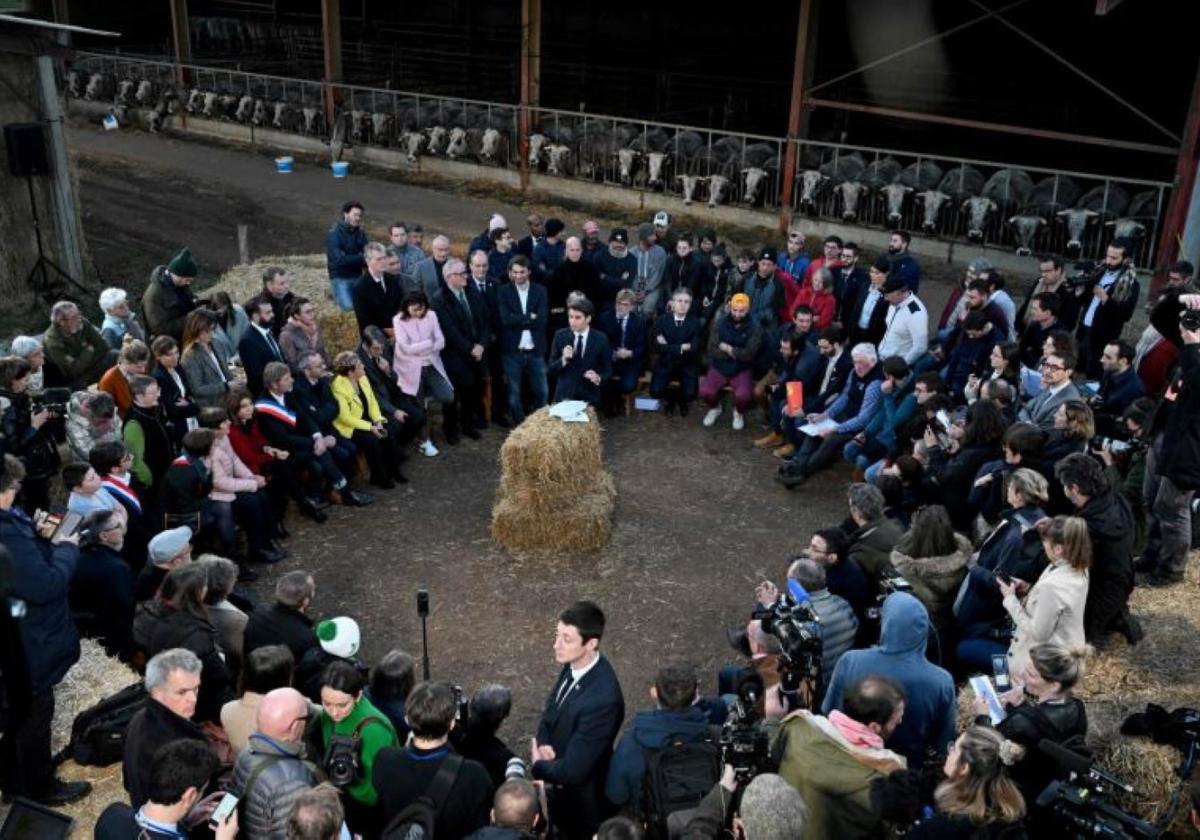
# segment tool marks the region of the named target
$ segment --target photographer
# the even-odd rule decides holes
[[[1151,322],[1167,339],[1181,348],[1178,363],[1168,380],[1168,387],[1155,412],[1151,428],[1152,445],[1147,455],[1145,497],[1150,516],[1150,537],[1139,566],[1147,586],[1167,585],[1183,580],[1191,543],[1191,502],[1196,489],[1200,486],[1200,316],[1200,294],[1166,295],[1151,315]]]
[[[705,798],[687,825],[683,835],[684,840],[710,840],[730,836],[737,840],[795,840],[799,838],[824,836],[809,833],[809,810],[799,792],[783,778],[775,774],[759,774],[746,786],[735,809],[737,785],[732,767],[726,765],[722,779]]]
[[[21,490],[23,506],[27,511],[49,508],[49,484],[60,464],[58,449],[52,434],[53,421],[59,415],[48,405],[35,406],[29,394],[31,367],[27,361],[16,356],[0,357],[0,435],[4,437],[6,450],[20,459],[25,469]],[[58,407],[65,412],[65,406]]]
[[[1135,524],[1133,551],[1135,557],[1141,555],[1146,546],[1148,525],[1147,502],[1145,498],[1146,469],[1149,445],[1149,423],[1155,411],[1155,400],[1142,397],[1126,408],[1119,421],[1120,431],[1116,439],[1101,439],[1092,443],[1092,451],[1104,462],[1106,478],[1129,505]]]

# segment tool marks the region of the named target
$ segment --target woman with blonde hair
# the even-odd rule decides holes
[[[383,489],[392,489],[398,483],[408,482],[400,469],[401,453],[398,441],[398,426],[383,415],[369,380],[362,359],[353,351],[344,351],[338,354],[334,362],[334,377],[330,388],[340,411],[333,421],[334,430],[341,438],[352,441],[366,459],[372,484]]]
[[[1019,825],[1026,813],[1026,802],[1018,786],[1009,778],[1007,769],[1020,753],[1020,748],[992,729],[978,725],[967,728],[951,745],[942,770],[946,777],[934,791],[934,802],[937,812],[934,816],[915,825],[905,836],[911,838],[971,838],[1001,836]]]
[[[1008,651],[1009,674],[1022,673],[1029,661],[1030,650],[1036,645],[1053,644],[1068,648],[1085,645],[1084,613],[1088,590],[1092,548],[1086,522],[1080,517],[1058,516],[1038,523],[1037,528],[1048,564],[1035,583],[1023,595],[1022,590],[1029,585],[1016,578],[998,578],[997,584],[1003,597],[1003,605],[1016,625]]]

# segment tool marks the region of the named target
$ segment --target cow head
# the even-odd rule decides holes
[[[902,218],[905,199],[915,190],[911,187],[900,183],[890,183],[880,189],[881,195],[885,198],[888,224],[894,226],[898,226]]]
[[[501,150],[501,135],[500,131],[494,128],[489,128],[484,130],[480,143],[480,150],[479,155],[481,160],[496,162],[499,158]]]
[[[801,188],[800,205],[801,209],[811,212],[815,210],[816,199],[821,186],[829,179],[817,170],[812,169],[801,172]]]
[[[219,104],[219,97],[217,93],[209,91],[204,94],[202,111],[203,115],[210,118],[214,116]]]
[[[939,219],[941,210],[950,199],[948,195],[938,190],[927,190],[917,194],[917,199],[921,202],[923,211],[922,218],[922,230],[928,234],[936,233],[939,228]]]
[[[82,96],[83,92],[83,88],[82,77],[79,71],[73,70],[67,74],[67,90],[70,96],[74,98],[78,98]]]
[[[562,144],[549,144],[544,147],[548,157],[547,173],[555,175],[563,175],[567,174],[566,169],[568,159],[571,153],[571,149],[567,146]]]
[[[400,137],[400,146],[406,158],[409,163],[416,163],[419,154],[427,138],[422,133],[411,131],[404,131]]]
[[[127,79],[123,79],[118,82],[117,102],[124,104],[129,104],[132,100],[134,88],[134,81]]]
[[[288,107],[286,103],[281,101],[276,101],[273,107],[272,126],[277,129],[284,129],[286,116]]]
[[[1065,221],[1068,235],[1066,246],[1066,250],[1069,255],[1077,255],[1082,249],[1083,241],[1087,226],[1100,215],[1095,211],[1077,208],[1072,208],[1059,211],[1056,215]]]
[[[153,84],[148,80],[141,80],[138,84],[136,89],[135,98],[138,104],[143,107],[148,106],[153,93]]]
[[[661,189],[663,186],[663,181],[664,167],[669,157],[668,153],[660,152],[647,152],[647,185],[652,188]]]
[[[390,141],[391,127],[393,120],[392,115],[384,112],[375,112],[371,115],[372,127],[372,132],[374,139],[377,144],[387,145]]]
[[[618,163],[620,184],[628,186],[632,183],[633,173],[638,159],[642,154],[638,151],[633,149],[626,148],[615,151],[614,155],[617,159]]]
[[[251,119],[252,125],[260,126],[266,123],[268,118],[268,105],[263,99],[255,99]]]
[[[1126,217],[1106,222],[1105,226],[1113,227],[1113,233],[1114,239],[1123,238],[1133,240],[1138,240],[1146,233],[1146,225],[1134,218]]]
[[[321,113],[315,106],[305,106],[302,110],[305,132],[306,135],[313,135],[317,134],[324,121],[321,117]]]
[[[1018,246],[1016,250],[1017,255],[1028,256],[1032,254],[1035,237],[1042,225],[1048,223],[1042,217],[1034,215],[1015,215],[1008,220],[1008,224],[1012,229],[1018,241]]]
[[[546,144],[548,139],[545,135],[539,133],[529,134],[528,143],[529,143],[528,160],[528,165],[532,168],[537,168],[541,162],[541,153]]]
[[[744,187],[743,200],[747,203],[754,203],[760,198],[765,186],[768,174],[766,170],[759,167],[746,167],[741,170],[744,180]]]
[[[440,125],[430,127],[425,130],[428,140],[427,145],[427,149],[430,154],[442,154],[447,140],[447,129]]]
[[[350,135],[352,140],[358,142],[364,141],[366,132],[368,113],[362,110],[354,110],[350,112]]]
[[[88,82],[85,89],[85,99],[90,100],[95,100],[101,96],[104,84],[103,76],[99,73],[93,73],[89,78]]]
[[[988,198],[980,196],[973,196],[963,201],[962,210],[968,214],[967,234],[970,241],[979,242],[983,240],[985,228],[989,215],[998,209],[994,201]]]
[[[454,127],[449,131],[445,154],[450,159],[455,159],[465,154],[468,148],[466,130],[460,127]]]
[[[680,174],[676,176],[676,180],[680,183],[683,203],[688,206],[696,197],[696,191],[698,186],[704,183],[708,180],[706,177],[693,175]]]
[[[234,117],[240,122],[244,123],[248,121],[252,113],[254,99],[248,95],[243,95],[238,102]]]
[[[835,192],[842,197],[842,218],[847,221],[857,219],[857,205],[860,197],[869,190],[865,185],[857,181],[845,181],[835,186]]]
[[[190,93],[186,105],[186,111],[190,113],[195,113],[202,108],[205,100],[205,95],[200,89],[193,89]]]

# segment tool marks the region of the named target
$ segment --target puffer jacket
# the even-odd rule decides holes
[[[280,742],[256,733],[250,736],[247,746],[238,755],[233,772],[233,790],[240,792],[239,828],[244,837],[272,840],[286,840],[288,819],[297,800],[324,778],[321,772],[306,756],[305,744],[301,743]],[[267,764],[256,777],[252,789],[246,790],[245,786],[256,769],[263,764]]]
[[[119,441],[123,440],[121,418],[115,414],[110,420],[94,420],[84,404],[98,392],[83,390],[73,392],[68,404],[66,427],[67,440],[72,451],[80,460],[86,460],[92,448],[101,442]]]
[[[913,557],[906,553],[907,540],[903,538],[891,554],[891,563],[900,574],[910,582],[913,593],[926,607],[934,624],[939,630],[949,624],[951,617],[951,608],[966,571],[966,567],[973,551],[972,543],[963,535],[955,533],[956,548],[951,554],[933,557]]]
[[[223,435],[215,440],[211,451],[211,466],[212,488],[208,496],[215,502],[234,502],[237,493],[257,493],[258,485],[251,470],[236,454],[228,436]]]

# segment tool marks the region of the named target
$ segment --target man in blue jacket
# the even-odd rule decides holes
[[[349,201],[342,206],[342,220],[334,223],[328,230],[326,238],[327,265],[335,304],[343,311],[353,311],[353,286],[366,268],[362,252],[369,241],[362,227],[363,205],[356,201]]]
[[[926,650],[930,626],[929,614],[923,604],[911,594],[896,591],[886,599],[882,607],[880,642],[868,649],[848,651],[839,659],[829,683],[821,711],[826,715],[841,707],[844,691],[867,676],[885,676],[901,684],[907,697],[903,720],[888,740],[886,746],[906,757],[909,769],[920,769],[929,752],[942,752],[955,738],[956,697],[953,678],[946,670],[927,661]]]
[[[704,710],[695,704],[698,697],[698,685],[695,671],[688,666],[677,663],[660,668],[649,694],[656,704],[656,709],[640,711],[635,716],[632,728],[618,743],[608,770],[605,792],[607,799],[627,813],[645,817],[642,801],[643,779],[647,765],[648,751],[661,750],[674,741],[694,742],[706,739],[709,735],[708,721]]]
[[[51,725],[54,713],[54,687],[80,657],[79,639],[68,601],[69,586],[79,558],[78,535],[66,536],[54,544],[38,535],[34,523],[14,502],[25,474],[21,461],[4,453],[0,473],[0,547],[8,553],[12,569],[11,580],[0,582],[7,590],[3,608],[8,611],[10,603],[22,603],[26,613],[16,621],[24,667],[24,677],[7,667],[3,676],[10,706],[6,729],[0,747],[0,766],[5,800],[20,795],[49,806],[63,806],[89,795],[92,786],[86,782],[65,782],[56,778],[51,753]]]

